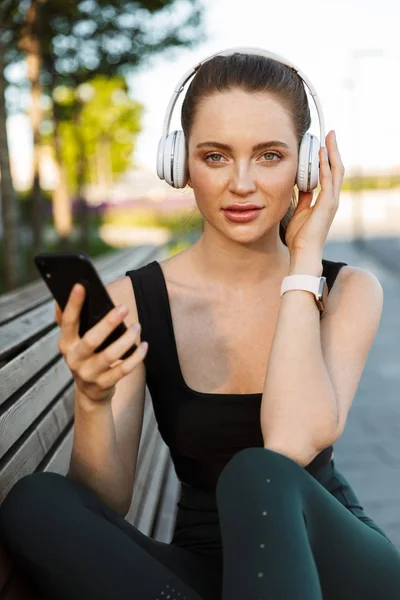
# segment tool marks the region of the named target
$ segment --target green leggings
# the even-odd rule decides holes
[[[29,574],[40,592],[39,598],[54,600],[379,600],[400,600],[400,554],[386,536],[364,513],[349,485],[335,469],[333,461],[312,476],[295,462],[281,454],[261,448],[249,448],[236,453],[223,469],[217,484],[217,500],[223,551],[222,562],[207,559],[185,548],[155,541],[144,535],[99,499],[91,490],[56,473],[36,473],[22,478],[14,486],[0,507],[0,538],[12,552],[19,566]],[[203,505],[203,512],[192,511],[199,524],[193,531],[207,532],[208,525],[214,523],[216,507],[208,510],[205,496],[199,500]]]
[[[317,473],[317,480],[295,462],[283,455],[261,448],[250,448],[237,453],[226,466],[219,479],[217,491],[224,555],[224,572],[231,576],[224,579],[223,599],[265,600],[400,600],[400,553],[375,523],[365,515],[354,493],[344,478],[336,470],[333,461]],[[244,569],[238,563],[238,543],[240,547]]]

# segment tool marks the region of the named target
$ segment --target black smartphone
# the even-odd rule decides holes
[[[84,253],[40,253],[34,256],[35,265],[57,303],[63,312],[73,287],[77,283],[82,284],[86,290],[85,299],[81,309],[79,335],[81,337],[104,317],[115,306],[89,257]],[[94,352],[98,353],[102,351],[128,330],[122,321]],[[133,344],[120,359],[124,360],[128,357],[137,349],[137,345]]]

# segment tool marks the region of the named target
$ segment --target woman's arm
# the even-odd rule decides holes
[[[285,293],[282,297],[276,328],[269,358],[261,407],[261,424],[265,447],[286,455],[303,466],[308,465],[319,452],[333,443],[341,434],[371,346],[380,322],[383,299],[382,287],[374,275],[362,269],[351,267],[342,267],[328,299],[326,310],[320,322],[319,312],[312,294],[306,291],[296,290]],[[292,260],[289,274],[306,274],[322,276],[322,259],[304,257]]]

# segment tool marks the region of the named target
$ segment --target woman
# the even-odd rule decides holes
[[[312,207],[313,192],[300,192],[297,203],[292,197],[296,177],[300,142],[310,125],[310,113],[303,82],[293,69],[264,56],[235,53],[205,61],[190,84],[182,109],[188,181],[205,222],[202,235],[195,244],[171,258],[136,269],[107,286],[116,306],[125,305],[126,311],[115,309],[80,340],[77,327],[85,290],[80,286],[73,292],[63,314],[56,305],[56,319],[61,328],[59,347],[75,379],[76,396],[74,441],[69,478],[53,473],[38,473],[22,478],[11,490],[0,510],[1,537],[36,583],[43,598],[69,599],[294,600],[393,600],[400,597],[400,554],[379,527],[366,516],[349,484],[335,468],[331,447],[343,431],[350,406],[379,323],[382,307],[382,289],[377,279],[368,271],[323,259],[323,247],[337,208],[344,171],[333,131],[326,138],[326,149],[319,150],[321,190]],[[182,487],[175,533],[170,545],[149,539],[124,520],[131,501],[146,382],[150,390],[161,434],[169,446]],[[280,296],[283,278],[297,274],[326,277],[330,293],[321,316],[312,293],[292,289]],[[100,355],[92,352],[121,320],[134,327]],[[143,337],[148,342],[122,363],[120,356]],[[236,211],[251,203],[257,208],[239,216]]]

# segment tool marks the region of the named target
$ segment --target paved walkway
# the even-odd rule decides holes
[[[375,274],[383,286],[384,294],[384,307],[379,329],[369,354],[348,418],[344,433],[335,445],[335,461],[338,468],[351,484],[366,512],[387,534],[400,550],[400,328],[400,242],[394,238],[367,239],[367,251],[357,248],[347,240],[332,240],[328,239],[325,248],[324,257],[364,268]],[[377,250],[391,262],[376,260]]]

